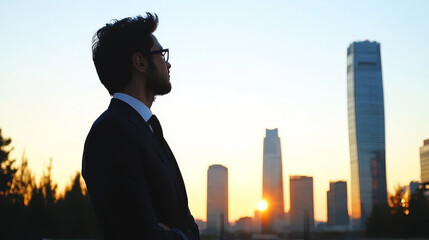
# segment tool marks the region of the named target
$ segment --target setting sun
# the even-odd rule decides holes
[[[263,200],[259,200],[256,205],[257,205],[258,210],[263,211],[265,211],[267,209],[268,205],[268,204],[267,202]]]

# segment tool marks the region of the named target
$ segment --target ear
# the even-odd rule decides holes
[[[148,67],[148,62],[146,58],[139,52],[137,52],[133,54],[132,58],[132,62],[135,69],[140,72],[146,72],[149,66]]]

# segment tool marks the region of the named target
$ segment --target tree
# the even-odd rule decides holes
[[[11,187],[14,176],[16,172],[16,170],[13,166],[14,160],[9,159],[9,155],[13,148],[12,148],[8,150],[6,149],[10,144],[12,140],[9,138],[3,138],[2,134],[1,133],[1,128],[0,131],[0,196],[7,196]]]
[[[16,169],[14,166],[14,160],[9,159],[9,153],[14,149],[10,147],[11,139],[2,137],[0,128],[0,240],[19,240],[49,238],[100,238],[101,234],[98,226],[98,222],[91,204],[90,199],[79,173],[76,174],[70,186],[61,197],[57,197],[57,186],[52,179],[52,159],[51,159],[42,176],[37,183],[32,172],[28,166],[28,161],[24,150],[20,164]]]
[[[81,181],[80,173],[76,173],[71,185],[66,192],[64,198],[59,200],[56,205],[58,210],[56,211],[59,215],[60,222],[59,237],[66,238],[82,238],[86,237],[97,238],[101,237],[101,232],[99,228],[98,221],[96,217],[86,190]]]
[[[52,182],[52,160],[51,158],[48,166],[47,166],[45,171],[39,182],[39,185],[34,184],[32,187],[32,192],[31,199],[28,206],[29,210],[30,219],[29,228],[31,235],[37,236],[38,238],[45,237],[56,237],[58,228],[58,223],[55,218],[56,212],[55,213],[56,193],[57,185]]]
[[[406,199],[399,184],[398,185],[395,190],[395,194],[389,197],[390,203],[390,229],[385,235],[389,235],[393,237],[405,237],[409,236],[409,224],[408,217],[409,211],[408,207],[409,207],[408,199]]]
[[[413,237],[429,237],[429,228],[428,230],[429,222],[429,202],[427,198],[424,194],[423,188],[419,188],[411,195],[411,199],[409,205],[409,220],[410,224],[409,224],[411,232],[410,235]]]
[[[372,237],[392,237],[397,238],[420,237],[429,237],[429,232],[428,228],[429,224],[429,202],[427,198],[424,194],[424,189],[420,187],[418,190],[411,195],[411,199],[406,199],[404,196],[400,186],[398,185],[393,195],[389,196],[389,207],[385,206],[374,205],[371,215],[368,219],[366,229],[367,236]]]
[[[378,204],[374,204],[372,210],[371,214],[368,219],[366,223],[366,235],[369,237],[381,237],[385,236],[388,231],[389,227],[389,207],[385,205]]]
[[[8,239],[9,237],[10,229],[14,228],[15,219],[16,219],[14,215],[15,211],[15,206],[11,206],[11,201],[9,195],[11,188],[13,179],[17,170],[13,166],[14,160],[9,159],[9,155],[13,148],[8,147],[12,141],[10,138],[4,138],[1,133],[1,128],[0,130],[0,213],[0,239]]]
[[[35,184],[35,180],[33,175],[31,171],[28,167],[28,160],[25,154],[25,149],[22,155],[21,163],[17,170],[12,182],[12,186],[10,191],[10,195],[13,199],[12,198],[12,202],[25,206],[29,204],[32,194],[32,190]]]

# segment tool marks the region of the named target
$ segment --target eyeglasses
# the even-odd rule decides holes
[[[168,62],[169,58],[169,49],[159,49],[161,50],[156,50],[149,52],[152,54],[154,54],[161,53],[163,58],[165,62]]]

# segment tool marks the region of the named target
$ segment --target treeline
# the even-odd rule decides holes
[[[425,191],[423,188],[419,188],[409,197],[405,196],[399,185],[394,195],[389,196],[389,206],[383,206],[375,205],[369,218],[366,225],[366,232],[367,236],[372,237],[397,238],[425,238],[429,237],[429,203],[428,199],[425,195]]]
[[[16,240],[50,238],[100,238],[101,234],[99,229],[97,220],[91,205],[90,200],[85,187],[80,180],[80,174],[77,172],[74,178],[70,185],[61,193],[57,192],[57,185],[53,182],[51,177],[52,167],[52,158],[42,177],[37,181],[28,165],[28,161],[24,153],[21,162],[18,167],[15,160],[10,159],[9,154],[13,149],[11,146],[11,139],[3,137],[0,130],[0,240],[7,240],[12,239]]]

